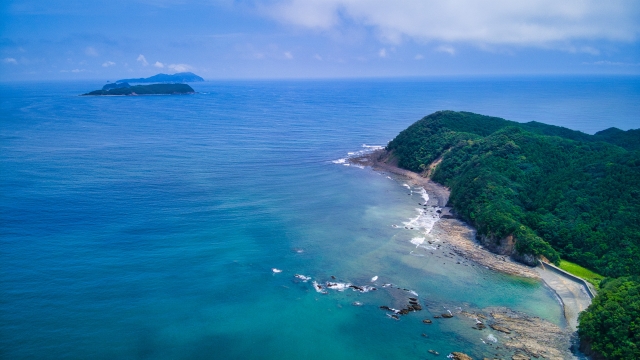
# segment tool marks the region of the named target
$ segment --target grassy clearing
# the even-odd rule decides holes
[[[563,270],[568,272],[576,276],[580,277],[589,282],[598,288],[600,281],[604,279],[604,276],[603,276],[583,267],[579,265],[565,260],[561,260],[559,267]]]

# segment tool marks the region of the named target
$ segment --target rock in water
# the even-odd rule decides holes
[[[458,352],[452,352],[451,354],[451,358],[454,360],[473,360],[470,356],[464,353]]]
[[[490,327],[495,330],[498,331],[508,334],[512,333],[511,332],[510,330],[504,327],[498,325],[492,324],[491,323]]]

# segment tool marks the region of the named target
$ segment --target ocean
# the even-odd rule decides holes
[[[416,247],[414,238],[423,236],[429,219],[418,219],[417,202],[424,201],[420,189],[404,186],[403,180],[367,168],[348,167],[342,158],[383,145],[420,118],[440,109],[470,111],[522,122],[533,120],[592,133],[613,126],[625,130],[640,127],[640,77],[435,78],[435,79],[326,80],[326,81],[211,81],[191,84],[198,93],[184,96],[81,97],[77,95],[101,87],[101,82],[0,83],[0,357],[5,359],[422,359],[437,350],[442,358],[453,350],[480,357],[492,352],[485,334],[454,319],[423,325],[431,310],[482,309],[503,306],[565,326],[559,301],[544,284],[499,274],[478,266],[461,266],[453,260],[422,256],[431,250]],[[398,295],[381,285],[416,294],[430,308],[396,319],[386,316],[380,305],[393,305]],[[316,291],[312,281],[375,286],[377,291],[327,290],[327,295]],[[403,224],[426,221],[421,229],[405,229]]]

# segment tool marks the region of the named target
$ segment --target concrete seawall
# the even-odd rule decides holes
[[[596,293],[591,284],[590,284],[585,280],[561,269],[550,263],[540,262],[541,266],[557,273],[581,284],[585,289],[590,298],[593,299],[596,295]]]
[[[562,303],[565,317],[569,326],[573,331],[577,331],[579,313],[586,310],[591,303],[594,293],[584,280],[546,263],[540,263],[540,266],[536,267],[537,272],[545,282],[557,295]]]

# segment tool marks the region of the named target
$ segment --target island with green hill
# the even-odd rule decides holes
[[[179,72],[181,73],[169,74],[165,74],[161,73],[145,78],[139,78],[121,79],[116,81],[115,83],[178,83],[197,82],[201,82],[205,80],[203,78],[191,72]]]
[[[578,331],[583,349],[595,358],[614,359],[640,358],[640,268],[637,264],[640,260],[640,129],[624,131],[612,127],[592,135],[564,128],[535,122],[521,123],[467,112],[439,111],[416,122],[389,142],[380,160],[420,174],[451,189],[449,203],[459,218],[477,228],[477,240],[486,248],[532,266],[542,259],[583,274],[598,287],[598,294],[589,308],[581,314]]]
[[[192,94],[196,92],[192,87],[187,84],[161,84],[139,85],[132,86],[125,82],[121,87],[107,86],[101,90],[96,90],[82,95],[85,96],[124,96],[147,95],[165,95],[188,94]]]

